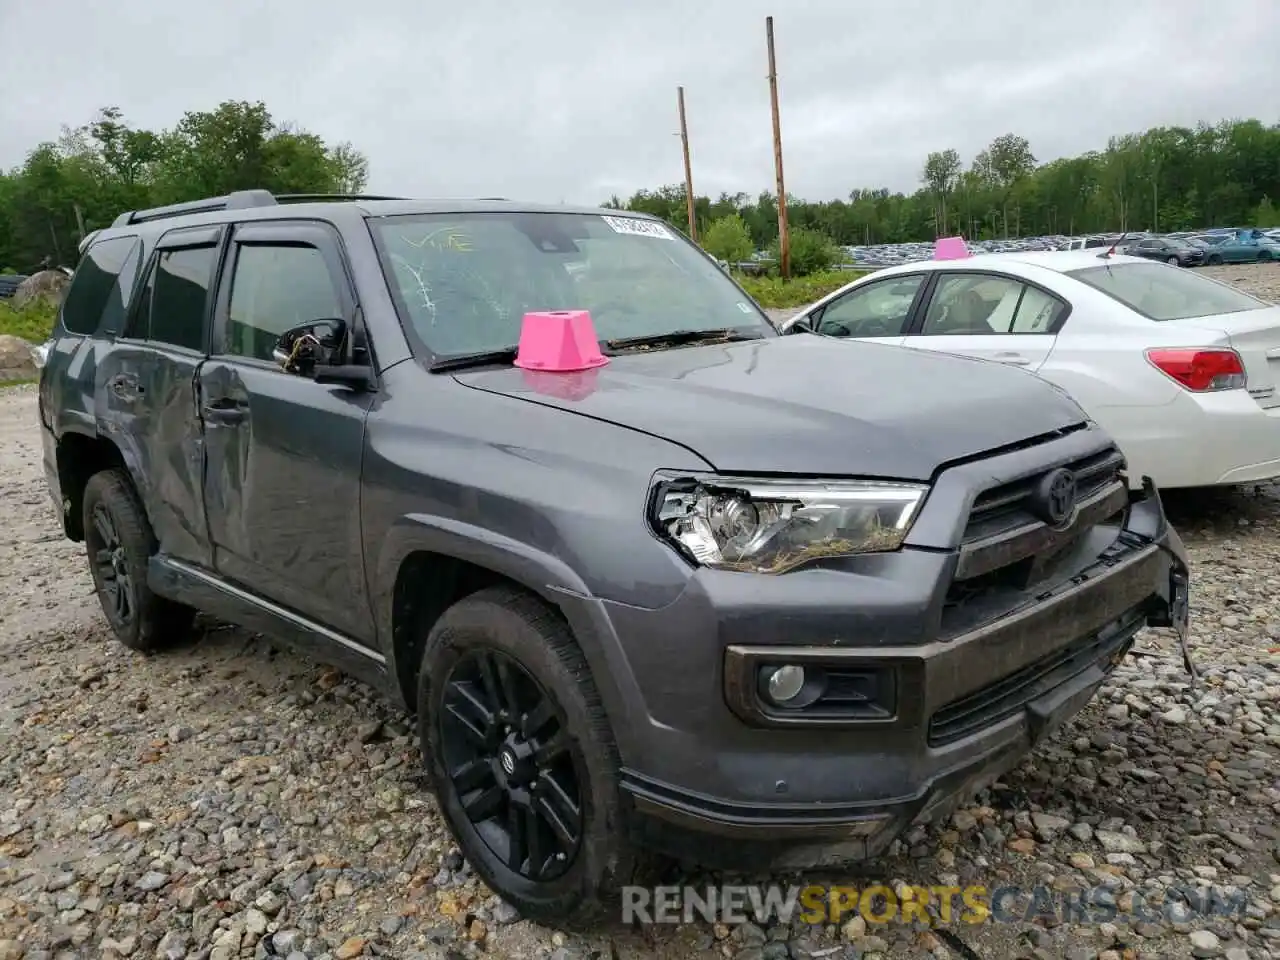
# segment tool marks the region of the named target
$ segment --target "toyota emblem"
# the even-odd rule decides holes
[[[1044,522],[1053,527],[1063,527],[1075,517],[1077,489],[1075,476],[1071,471],[1064,468],[1058,468],[1045,475],[1037,486],[1033,503],[1035,511]]]

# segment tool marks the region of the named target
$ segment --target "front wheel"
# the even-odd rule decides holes
[[[152,593],[147,582],[148,563],[154,551],[155,539],[145,512],[126,474],[119,470],[107,470],[95,474],[86,485],[83,501],[84,542],[96,590],[105,615],[117,639],[128,648],[141,652],[149,652],[180,640],[189,634],[195,610]]]
[[[526,917],[536,921],[577,924],[594,922],[631,876],[635,860],[628,844],[619,793],[619,758],[601,700],[585,660],[563,621],[536,598],[512,588],[490,588],[467,597],[448,610],[432,628],[425,646],[418,691],[419,730],[428,775],[453,836],[480,878]]]
[[[1172,256],[1167,259],[1167,263],[1172,266],[1178,266],[1181,264],[1177,256]]]
[[[1207,262],[1210,265],[1219,265],[1223,264],[1223,258],[1219,255],[1212,255],[1208,257]]]

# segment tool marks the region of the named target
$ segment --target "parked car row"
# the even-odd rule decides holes
[[[27,279],[27,275],[15,274],[0,274],[0,299],[11,299],[23,281]]]
[[[1229,241],[1246,242],[1243,247],[1235,246],[1217,251],[1213,263],[1248,262],[1259,259],[1256,249],[1246,241],[1261,240],[1269,256],[1276,257],[1274,245],[1280,242],[1280,229],[1222,228],[1200,232],[1179,232],[1159,235],[1139,230],[1070,237],[1064,236],[1050,236],[996,240],[968,241],[967,246],[971,254],[1006,253],[1107,248],[1118,242],[1125,246],[1155,239],[1188,244],[1192,249],[1201,249],[1204,244],[1211,246]],[[934,254],[934,245],[931,241],[914,243],[854,245],[843,248],[849,263],[856,267],[879,268],[930,260]],[[1209,262],[1214,251],[1207,251],[1204,262]],[[1177,250],[1173,250],[1162,259],[1177,255]]]
[[[782,334],[720,266],[659,220],[638,214],[497,201],[305,200],[251,191],[122,216],[88,242],[46,352],[37,396],[45,475],[67,539],[82,543],[105,618],[122,644],[142,653],[182,640],[198,608],[345,668],[415,715],[429,782],[459,847],[487,886],[532,920],[554,922],[611,913],[640,856],[650,849],[745,871],[874,858],[917,819],[942,817],[1083,708],[1147,624],[1187,632],[1188,557],[1145,470],[1163,470],[1172,444],[1153,430],[1129,469],[1104,421],[1039,372],[1058,352],[1086,359],[1095,340],[1126,343],[1107,368],[1067,382],[1073,392],[1094,375],[1117,376],[1137,406],[1161,391],[1227,434],[1274,409],[1263,310],[1243,296],[1166,265],[1083,253],[1001,255],[888,270],[808,313],[818,331],[876,343]],[[897,345],[930,334],[1011,355],[1004,364]]]
[[[984,255],[957,261],[921,262],[878,271],[836,291],[790,319],[784,331],[811,331],[830,337],[890,344],[997,361],[1027,370],[1067,391],[1116,440],[1129,462],[1131,486],[1148,474],[1163,489],[1258,482],[1280,476],[1280,309],[1213,279],[1176,269],[1189,264],[1180,248],[1143,240],[1123,255],[1105,249]]]

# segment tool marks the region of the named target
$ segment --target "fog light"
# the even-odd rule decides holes
[[[777,704],[781,705],[795,699],[801,692],[805,686],[806,675],[803,667],[796,665],[786,665],[774,669],[768,677],[767,682],[767,692],[770,699]]]

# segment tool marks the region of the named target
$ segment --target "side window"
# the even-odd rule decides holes
[[[217,248],[212,246],[161,250],[150,281],[153,286],[151,298],[148,339],[193,350],[203,350],[205,339],[205,322],[209,291],[216,263]]]
[[[1012,325],[1024,286],[1009,278],[979,274],[952,274],[941,277],[936,287],[921,331],[922,335],[987,335],[1008,333]]]
[[[280,334],[298,325],[342,316],[342,307],[323,255],[316,247],[301,245],[246,244],[239,246],[232,281],[224,352],[233,355],[271,361],[273,348]]]
[[[109,329],[116,329],[127,306],[128,298],[137,276],[141,242],[137,237],[115,237],[92,244],[81,259],[63,305],[62,316],[63,325],[68,332],[80,334],[95,334],[103,320],[117,325]]]
[[[827,336],[860,338],[893,337],[903,334],[914,300],[924,280],[924,275],[916,275],[888,278],[859,287],[827,305],[818,320],[817,333]]]
[[[1065,302],[1037,288],[1026,286],[1009,331],[1015,334],[1044,334],[1055,332],[1059,321],[1066,309]]]

